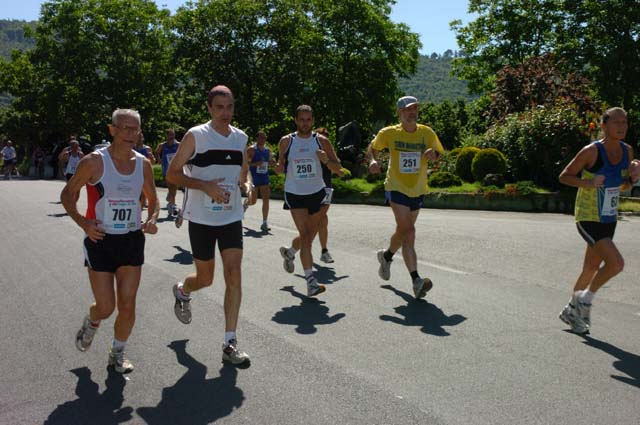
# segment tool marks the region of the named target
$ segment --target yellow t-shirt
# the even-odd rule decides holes
[[[442,154],[444,150],[436,134],[430,127],[418,123],[416,132],[411,133],[404,130],[400,124],[382,128],[373,140],[373,149],[380,151],[385,148],[389,150],[390,156],[385,183],[385,191],[398,191],[409,197],[417,197],[427,193],[427,161],[423,154],[429,147]]]

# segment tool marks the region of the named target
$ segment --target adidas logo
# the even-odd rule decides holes
[[[229,156],[228,154],[225,159],[228,160],[232,159],[231,158],[230,154]]]

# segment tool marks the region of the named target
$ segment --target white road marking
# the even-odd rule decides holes
[[[425,265],[425,266],[435,268],[444,271],[456,274],[464,275],[468,275],[470,273],[463,271],[436,264],[420,260],[416,261],[420,264]]]

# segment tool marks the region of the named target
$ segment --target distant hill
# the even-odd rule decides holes
[[[25,38],[23,26],[27,25],[34,29],[37,21],[9,20],[0,20],[0,57],[6,59],[10,59],[11,51],[15,49],[22,50],[26,50],[32,48],[35,44],[35,40],[30,38]]]
[[[398,81],[399,88],[404,94],[416,96],[419,100],[436,103],[440,103],[445,100],[454,101],[461,98],[467,101],[473,100],[477,97],[469,95],[466,90],[467,85],[465,81],[461,81],[450,75],[451,67],[451,63],[455,56],[451,50],[447,50],[444,54],[440,55],[435,53],[429,56],[423,55],[420,56],[416,73],[408,78],[400,78]]]

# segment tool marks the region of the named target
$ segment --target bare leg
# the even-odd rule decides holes
[[[237,330],[237,325],[242,296],[241,279],[241,263],[243,255],[243,250],[238,248],[229,248],[221,252],[224,274],[225,285],[226,285],[224,302],[225,322],[225,331],[229,332]]]
[[[114,338],[121,341],[126,341],[131,333],[135,322],[135,318],[136,298],[141,276],[141,266],[122,266],[116,270],[117,300],[117,306],[118,310],[114,326]]]
[[[189,275],[184,279],[182,290],[187,293],[197,291],[212,284],[214,276],[215,258],[210,259],[212,260],[205,261],[194,259],[194,263],[196,268],[196,272]]]
[[[390,241],[389,250],[395,253],[401,246],[404,261],[409,272],[417,271],[417,257],[414,246],[415,242],[415,223],[420,210],[412,211],[406,206],[391,202],[391,207],[395,217],[396,223],[396,231],[392,236]]]

